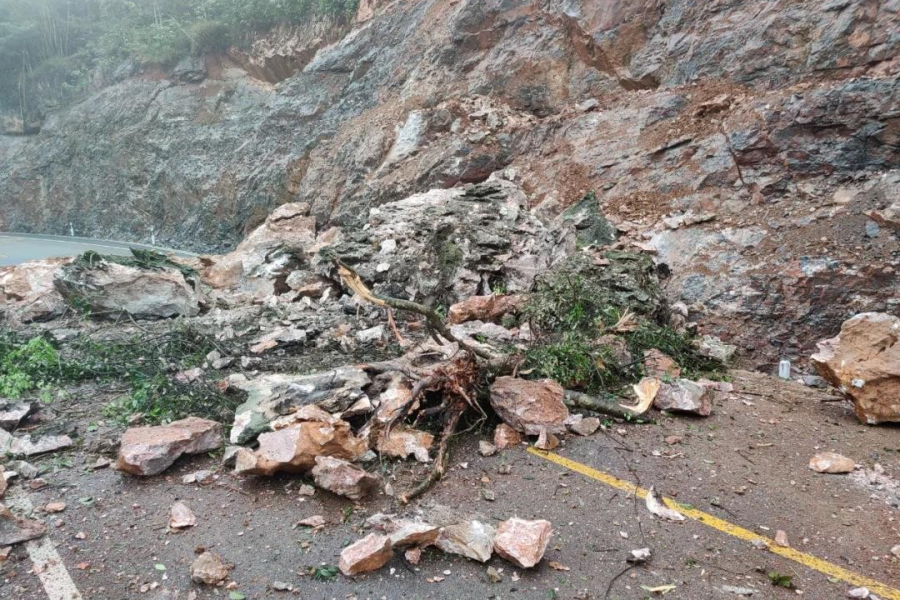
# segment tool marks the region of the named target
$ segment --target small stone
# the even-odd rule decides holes
[[[502,582],[502,577],[499,571],[493,566],[489,566],[486,571],[487,578],[491,584],[497,584]]]
[[[40,473],[39,469],[26,461],[20,460],[15,460],[7,463],[6,468],[15,472],[22,478],[30,480],[35,479]]]
[[[495,494],[493,491],[486,488],[482,488],[481,493],[483,499],[487,501],[491,502],[495,501]]]
[[[669,436],[667,436],[664,440],[666,444],[671,445],[673,445],[680,444],[683,440],[681,436],[673,435]]]
[[[214,476],[213,472],[208,470],[201,470],[196,472],[188,474],[182,477],[182,484],[191,484],[198,483],[202,485],[213,483]]]
[[[203,552],[192,564],[190,568],[191,578],[194,582],[207,585],[213,586],[221,584],[229,575],[229,568],[219,556],[210,552]]]
[[[0,428],[9,431],[15,430],[23,420],[35,410],[35,404],[23,402],[15,403],[0,399]]]
[[[640,564],[649,561],[652,555],[650,548],[639,548],[641,549],[632,550],[629,557],[627,558],[627,562],[635,564]]]
[[[546,430],[542,430],[537,440],[534,444],[535,448],[546,451],[551,451],[558,447],[560,443],[559,439],[554,434],[550,433]]]
[[[298,490],[298,495],[310,497],[314,496],[316,491],[314,486],[306,484],[302,484]]]
[[[585,436],[593,435],[601,426],[601,422],[599,418],[593,417],[586,417],[575,422],[569,425],[569,430],[578,435]]]
[[[495,455],[498,451],[497,447],[493,444],[482,439],[479,443],[479,452],[483,457],[489,457]]]
[[[830,452],[826,452],[815,455],[809,460],[809,468],[819,473],[836,474],[844,474],[852,472],[855,468],[855,464],[853,460],[837,453]]]
[[[523,441],[520,433],[505,423],[502,423],[496,427],[494,434],[494,445],[498,450],[502,450],[519,445]]]
[[[338,565],[342,573],[346,576],[351,576],[376,570],[385,565],[392,557],[392,547],[390,539],[386,536],[373,533],[345,548],[341,553]]]
[[[325,526],[326,522],[323,516],[319,515],[314,515],[316,516],[309,517],[298,522],[297,525],[306,527],[315,528],[321,528]]]
[[[663,382],[653,402],[654,406],[659,410],[688,413],[706,417],[712,413],[713,394],[710,389],[688,379],[679,379],[670,384]]]
[[[380,487],[381,479],[346,461],[328,456],[317,456],[316,465],[312,471],[316,485],[333,493],[355,500],[360,500]]]
[[[890,551],[892,555],[898,558],[900,558],[900,544],[893,546]]]
[[[502,523],[498,527],[494,543],[494,550],[503,558],[522,568],[531,568],[538,564],[543,557],[552,535],[552,527],[550,522],[545,520],[529,521],[517,518],[512,518]]]
[[[289,583],[279,581],[275,581],[271,584],[271,588],[275,591],[284,592],[289,592],[293,590],[293,588]]]
[[[775,535],[774,540],[777,545],[781,547],[790,547],[790,546],[786,532],[782,530],[777,530]]]
[[[413,566],[418,565],[421,559],[422,555],[422,547],[413,547],[407,549],[404,554],[404,558]]]
[[[19,518],[14,515],[4,506],[0,504],[0,547],[10,546],[41,537],[46,533],[46,527],[42,524],[36,521]]]
[[[177,502],[170,508],[169,528],[175,530],[196,526],[196,518],[188,506],[182,502]]]
[[[384,328],[381,324],[375,327],[357,332],[356,337],[359,342],[363,344],[372,343],[382,340],[384,336]]]
[[[864,587],[858,587],[848,591],[847,597],[857,599],[867,599],[871,597],[871,594],[868,588]]]
[[[402,519],[389,521],[385,528],[391,541],[393,547],[398,548],[413,546],[425,547],[434,543],[440,532],[440,528],[430,524],[422,522]]]
[[[57,513],[63,512],[66,508],[66,504],[63,502],[50,502],[45,507],[45,511],[52,514]]]

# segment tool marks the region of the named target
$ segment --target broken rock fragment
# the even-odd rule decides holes
[[[890,422],[900,422],[900,343],[900,318],[882,313],[862,313],[844,322],[838,337],[818,342],[818,352],[810,357],[811,362],[820,375],[852,400],[857,417],[864,423],[871,424]]]
[[[855,464],[853,460],[837,453],[830,452],[826,452],[815,455],[811,458],[809,464],[809,468],[819,473],[836,474],[843,474],[852,472],[855,468]]]
[[[353,435],[349,425],[345,421],[336,420],[331,422],[308,421],[259,436],[259,448],[255,451],[244,449],[238,450],[235,463],[235,472],[240,474],[255,475],[271,475],[277,472],[307,472],[315,466],[317,457],[327,456],[350,460],[358,460],[367,450],[365,443]]]
[[[486,562],[491,558],[496,532],[495,528],[477,520],[472,520],[444,527],[434,544],[440,549],[447,553],[460,555],[481,562]]]
[[[432,434],[414,429],[397,427],[381,434],[378,439],[377,448],[380,454],[391,457],[405,459],[413,455],[417,461],[424,463],[430,462],[429,452],[435,438]]]
[[[0,504],[0,547],[9,546],[42,537],[46,532],[46,527],[42,524],[36,521],[16,517],[9,509]]]
[[[678,379],[672,384],[662,384],[654,400],[654,406],[660,410],[688,413],[706,417],[712,413],[713,403],[713,394],[710,389],[687,379]]]
[[[497,554],[521,568],[531,568],[538,564],[543,557],[552,535],[552,526],[550,522],[545,520],[537,520],[531,521],[518,518],[512,518],[500,524],[497,530],[493,546]]]
[[[522,305],[525,298],[520,295],[492,295],[486,296],[473,296],[451,306],[448,312],[448,320],[451,325],[471,321],[495,322],[501,319],[506,314],[517,311]]]
[[[497,450],[501,450],[516,446],[522,443],[522,436],[515,429],[504,423],[502,423],[496,427],[494,434],[494,445]]]
[[[390,537],[372,533],[345,548],[341,553],[338,565],[342,573],[346,576],[351,576],[376,570],[385,565],[392,558],[392,547]]]
[[[644,350],[644,364],[647,375],[661,379],[672,378],[678,378],[681,374],[681,370],[676,361],[664,353],[656,349]]]
[[[497,378],[491,388],[491,403],[500,418],[513,429],[528,435],[540,435],[543,430],[549,434],[565,432],[565,422],[569,415],[568,410],[563,402],[564,392],[561,386],[552,380],[531,381],[506,376]]]
[[[316,465],[312,471],[316,485],[333,493],[355,500],[359,500],[370,494],[380,486],[380,478],[344,460],[327,456],[320,456],[315,459]]]
[[[229,575],[229,566],[225,564],[221,557],[216,554],[209,552],[203,552],[192,564],[190,568],[191,578],[194,582],[212,586],[221,584]]]
[[[183,454],[198,454],[217,449],[223,444],[222,427],[219,423],[194,417],[190,417],[167,425],[148,427],[131,428],[126,431],[122,439],[116,469],[135,475],[148,476],[159,474],[169,467]]]
[[[34,408],[33,404],[25,402],[20,402],[16,403],[0,399],[0,428],[8,431],[12,431],[17,428],[23,419],[33,412]]]
[[[196,526],[196,517],[188,506],[182,502],[176,502],[170,509],[169,525],[170,529],[176,530]]]

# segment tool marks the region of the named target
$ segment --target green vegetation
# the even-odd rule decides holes
[[[140,334],[124,340],[101,341],[82,334],[59,349],[45,338],[38,336],[25,341],[9,333],[0,336],[0,396],[16,398],[78,383],[95,382],[100,384],[126,382],[129,391],[105,407],[106,416],[123,421],[140,412],[148,423],[166,422],[192,415],[229,422],[240,399],[222,394],[212,383],[205,380],[186,382],[174,377],[177,373],[199,366],[214,346],[209,338],[188,327],[175,327],[164,334]]]
[[[40,87],[42,101],[58,100],[81,92],[100,75],[108,75],[124,61],[132,60],[140,63],[170,65],[192,53],[197,55],[225,50],[229,45],[246,43],[253,32],[264,31],[280,24],[298,24],[318,16],[344,20],[354,14],[359,0],[0,0],[0,109],[27,116],[37,110],[29,96]]]
[[[642,361],[644,350],[656,349],[666,354],[678,363],[685,377],[715,376],[724,366],[719,362],[700,355],[691,337],[666,326],[667,311],[651,259],[643,255],[621,252],[606,252],[600,261],[594,262],[585,255],[577,255],[543,276],[538,282],[525,307],[525,315],[536,338],[525,354],[525,368],[535,376],[554,379],[564,387],[594,393],[619,393],[644,375]]]

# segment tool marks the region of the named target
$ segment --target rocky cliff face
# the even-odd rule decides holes
[[[381,6],[363,3],[366,20],[342,31],[322,26],[304,32],[281,32],[257,45],[252,56],[210,57],[192,73],[147,73],[113,84],[67,111],[49,116],[38,136],[0,137],[0,229],[61,233],[72,223],[79,234],[146,242],[152,229],[163,243],[202,251],[233,247],[275,207],[286,202],[306,202],[320,232],[337,225],[349,231],[367,221],[371,209],[429,189],[481,182],[502,169],[524,188],[532,215],[548,223],[593,190],[598,208],[619,228],[619,245],[652,252],[666,274],[669,299],[685,301],[707,330],[737,342],[760,363],[808,349],[814,340],[835,332],[846,315],[863,310],[895,310],[899,245],[891,221],[868,216],[889,207],[900,188],[900,102],[900,37],[900,1],[663,0],[398,0]]]

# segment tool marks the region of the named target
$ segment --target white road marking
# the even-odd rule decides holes
[[[48,533],[38,540],[34,540],[25,543],[25,547],[34,566],[34,569],[43,585],[49,600],[83,600],[83,596],[79,592],[55,547]],[[29,515],[33,512],[34,508],[27,496],[21,489],[15,488],[8,492],[5,499],[8,507],[15,509],[24,515]]]

